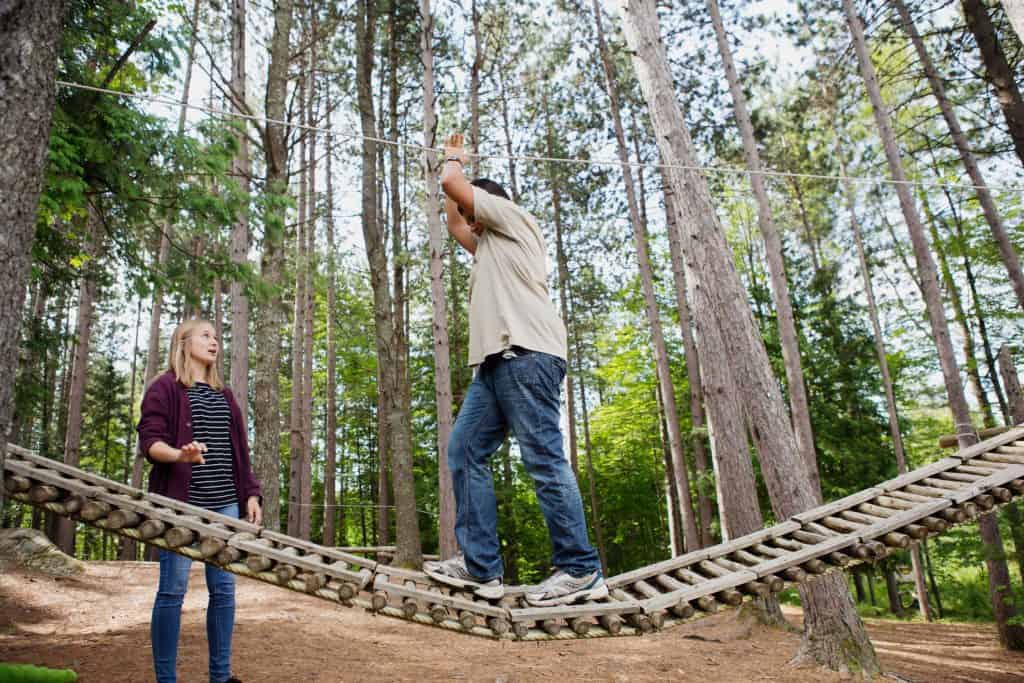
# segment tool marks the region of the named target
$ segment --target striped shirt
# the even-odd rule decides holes
[[[196,382],[187,391],[192,414],[193,439],[206,445],[208,450],[204,454],[205,464],[193,464],[187,502],[208,509],[220,508],[237,502],[239,496],[235,490],[230,428],[231,414],[225,395],[202,382]]]

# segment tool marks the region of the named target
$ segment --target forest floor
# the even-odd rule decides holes
[[[798,647],[799,635],[751,625],[729,611],[648,636],[531,643],[497,642],[374,615],[250,580],[238,581],[234,658],[235,673],[244,683],[456,680],[494,682],[587,680],[620,682],[664,680],[725,681],[837,681],[840,675],[818,669],[796,669],[786,664]],[[88,562],[84,575],[61,579],[17,568],[0,575],[0,660],[77,670],[81,683],[143,682],[152,680],[148,624],[158,575],[157,565],[144,563]],[[897,681],[1024,681],[1024,654],[1001,651],[993,627],[987,625],[906,623],[871,620],[868,628],[884,667]],[[205,585],[200,564],[195,564],[183,615],[178,678],[183,683],[206,682]],[[787,618],[799,624],[800,610],[786,607]]]

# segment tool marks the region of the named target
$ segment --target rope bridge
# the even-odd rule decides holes
[[[496,639],[543,640],[640,634],[683,623],[757,596],[765,596],[833,570],[875,560],[1024,497],[1024,426],[1018,426],[954,455],[836,501],[802,513],[782,523],[736,539],[608,578],[610,593],[605,601],[532,609],[523,602],[524,587],[509,587],[501,601],[489,601],[433,583],[424,573],[391,566],[352,553],[298,539],[158,495],[148,493],[10,445],[4,467],[5,487],[13,498],[96,527],[179,553],[241,575],[382,615]]]

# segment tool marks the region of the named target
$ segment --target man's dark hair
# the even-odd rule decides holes
[[[478,187],[493,195],[501,197],[507,200],[511,199],[501,185],[494,181],[486,178],[478,178],[471,181],[471,185]]]

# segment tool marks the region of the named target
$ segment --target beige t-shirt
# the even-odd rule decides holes
[[[484,229],[479,236],[470,278],[469,333],[469,365],[481,364],[487,356],[517,346],[550,354],[565,359],[567,355],[566,331],[549,295],[547,284],[547,255],[546,244],[534,217],[511,201],[491,194],[481,188],[473,187],[474,213],[477,221]]]

